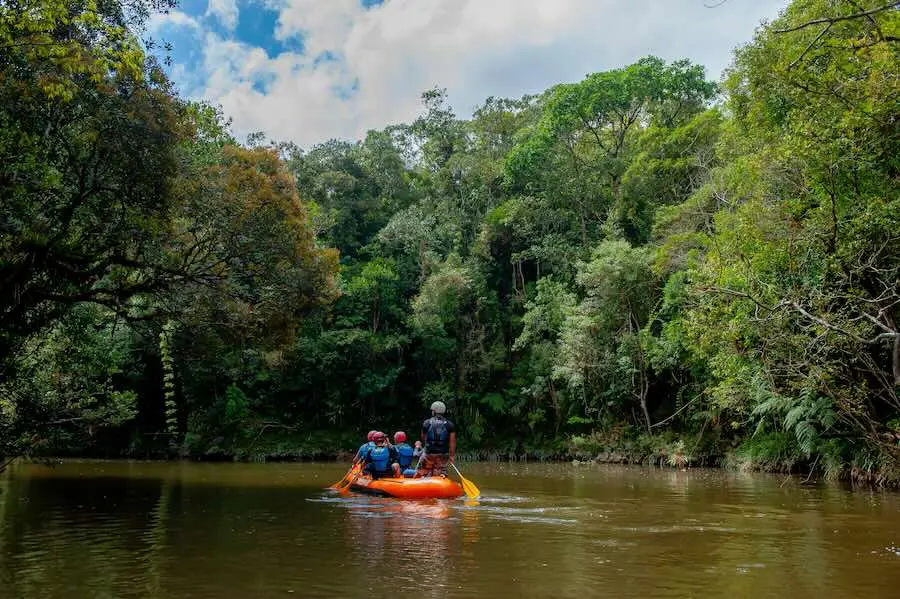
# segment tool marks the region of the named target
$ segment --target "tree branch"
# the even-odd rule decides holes
[[[881,341],[888,339],[895,339],[900,336],[899,332],[890,332],[882,333],[871,339],[865,339],[851,332],[841,328],[811,314],[796,302],[790,302],[789,305],[806,318],[828,329],[842,334],[862,344],[869,345],[877,344]]]
[[[697,400],[704,396],[701,394],[699,394],[685,404],[675,412],[671,415],[663,420],[651,425],[650,429],[651,428],[657,427],[662,425],[670,421],[687,408]]]
[[[772,311],[777,307],[772,307],[764,304],[752,296],[744,292],[716,286],[710,286],[712,287],[699,288],[698,291],[710,291],[738,297],[749,300],[759,307],[767,311]]]
[[[828,23],[822,30],[809,44],[797,58],[788,65],[788,70],[792,69],[798,64],[799,64],[802,60],[813,47],[830,29],[835,23]]]
[[[784,29],[776,30],[773,32],[780,34],[797,31],[818,24],[832,24],[843,21],[866,17],[872,15],[888,10],[900,7],[900,2],[893,2],[883,6],[865,11],[843,16],[833,17],[825,17],[808,21],[797,26]]]

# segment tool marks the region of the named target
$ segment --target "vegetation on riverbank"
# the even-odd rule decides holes
[[[455,115],[440,88],[423,94],[423,114],[413,122],[372,131],[358,143],[332,141],[307,149],[254,136],[240,146],[217,109],[181,100],[135,36],[148,13],[143,2],[26,1],[0,6],[0,449],[0,454],[183,455],[206,458],[311,455],[352,448],[369,427],[415,429],[432,400],[447,401],[467,450],[585,456],[634,455],[680,467],[707,458],[767,470],[816,469],[830,476],[889,484],[900,476],[900,10],[876,0],[797,0],[738,52],[721,85],[707,80],[701,65],[650,58],[520,99],[489,98],[468,120]]]

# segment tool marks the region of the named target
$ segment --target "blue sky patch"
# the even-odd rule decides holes
[[[239,18],[237,26],[232,35],[224,33],[223,37],[228,37],[249,45],[263,48],[270,57],[275,57],[284,52],[303,53],[303,43],[301,38],[296,36],[284,41],[275,38],[275,33],[278,17],[278,12],[268,8],[261,3],[250,0],[243,0],[238,3],[239,11]]]

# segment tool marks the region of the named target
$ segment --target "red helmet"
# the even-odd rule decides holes
[[[394,442],[397,443],[403,443],[407,441],[407,437],[406,433],[402,431],[399,431],[394,434]]]
[[[374,430],[372,430],[368,432],[367,436],[367,440],[371,442],[372,441],[373,441],[375,436],[378,431]]]
[[[385,441],[387,438],[385,434],[385,433],[378,431],[376,432],[375,432],[373,436],[372,441],[377,443],[380,441]]]

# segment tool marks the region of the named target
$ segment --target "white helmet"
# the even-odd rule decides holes
[[[444,414],[446,411],[446,405],[441,401],[436,401],[431,404],[431,411],[438,414]]]

